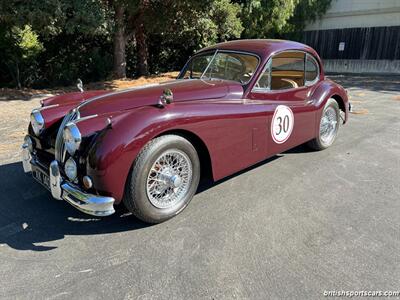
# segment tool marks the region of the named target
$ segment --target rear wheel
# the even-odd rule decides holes
[[[137,217],[142,220],[149,223],[160,223],[180,213],[190,202],[196,192],[200,177],[200,164],[196,149],[193,146],[189,141],[180,136],[174,135],[166,135],[154,139],[147,144],[141,151],[135,161],[127,183],[124,199],[124,203],[129,210]]]
[[[323,110],[321,117],[319,127],[318,136],[314,139],[307,143],[310,147],[316,150],[322,150],[327,148],[333,144],[337,136],[339,128],[340,122],[340,110],[338,104],[334,99],[330,98],[327,102]]]

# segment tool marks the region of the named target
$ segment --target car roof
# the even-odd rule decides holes
[[[285,40],[271,39],[243,39],[241,40],[235,40],[216,44],[212,46],[201,49],[198,53],[205,51],[213,50],[217,49],[222,50],[241,51],[253,53],[258,55],[262,58],[268,57],[273,53],[279,52],[285,50],[300,50],[309,52],[318,57],[318,56],[314,49],[304,44],[297,42]]]

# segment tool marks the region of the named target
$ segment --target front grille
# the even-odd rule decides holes
[[[63,132],[64,128],[68,122],[75,120],[79,118],[79,112],[75,110],[73,110],[65,116],[58,130],[58,131],[55,144],[55,159],[60,162],[63,162],[63,159],[65,150],[65,146],[63,140]]]

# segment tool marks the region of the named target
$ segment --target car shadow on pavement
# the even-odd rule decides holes
[[[259,167],[263,166],[268,163],[280,158],[287,154],[298,154],[303,153],[314,152],[316,151],[309,147],[305,143],[298,146],[288,150],[282,153],[266,159],[259,162],[249,167],[231,175],[215,182],[212,179],[208,178],[203,179],[200,183],[197,192],[197,194],[205,191],[213,187],[223,183],[229,180]]]
[[[89,235],[119,232],[141,229],[150,226],[136,218],[121,206],[117,209],[116,213],[108,217],[100,218],[84,214],[74,208],[64,201],[59,201],[52,198],[50,193],[38,183],[28,174],[24,174],[22,168],[22,164],[19,162],[0,166],[0,245],[6,244],[15,249],[20,250],[45,251],[51,250],[57,247],[43,246],[38,244],[63,239],[65,235]]]
[[[201,193],[209,189],[225,182],[231,179],[241,175],[252,170],[262,166],[277,159],[281,157],[283,155],[275,155],[275,156],[268,158],[253,165],[236,173],[235,173],[217,181],[214,181],[210,178],[206,178],[202,180],[199,184],[199,186],[196,193],[197,194]]]

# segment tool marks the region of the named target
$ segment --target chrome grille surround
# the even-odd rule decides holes
[[[75,120],[79,119],[79,111],[76,109],[74,109],[66,115],[63,120],[59,128],[56,139],[55,146],[55,158],[57,161],[62,163],[65,157],[65,147],[63,139],[63,131],[67,123]]]

